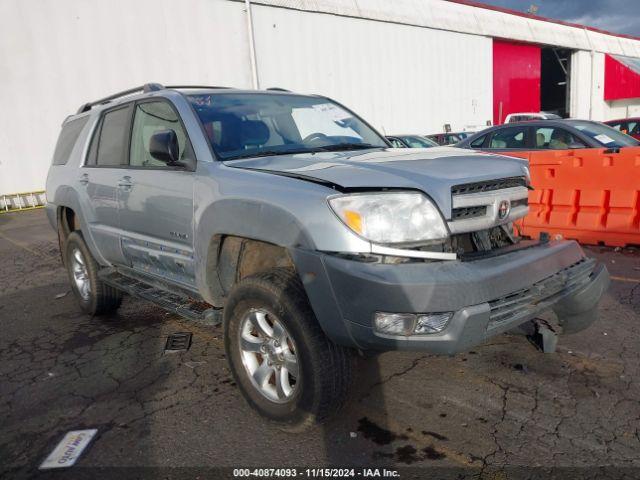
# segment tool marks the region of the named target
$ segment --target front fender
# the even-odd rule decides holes
[[[197,216],[194,228],[194,253],[196,262],[196,284],[203,297],[210,303],[218,304],[222,290],[219,279],[216,273],[220,242],[226,236],[234,236],[256,240],[284,247],[293,247],[315,249],[313,241],[300,222],[289,212],[277,206],[253,200],[252,199],[220,199],[206,208]]]

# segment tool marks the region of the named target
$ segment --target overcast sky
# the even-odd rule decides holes
[[[523,12],[527,11],[530,5],[534,4],[538,6],[538,15],[545,17],[567,21],[595,27],[617,33],[640,36],[640,0],[480,0],[481,2],[492,5],[509,8]]]

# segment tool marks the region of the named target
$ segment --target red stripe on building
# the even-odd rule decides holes
[[[640,72],[636,71],[631,64],[626,64],[623,58],[619,59],[611,55],[605,54],[605,74],[604,99],[608,101],[633,98],[640,98]]]

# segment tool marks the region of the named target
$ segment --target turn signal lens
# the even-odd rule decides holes
[[[435,314],[418,315],[415,330],[414,328],[414,333],[419,334],[426,334],[437,333],[443,330],[452,316],[452,313],[433,313]]]
[[[360,214],[354,211],[350,210],[345,210],[344,215],[347,226],[357,233],[362,235],[362,218]]]

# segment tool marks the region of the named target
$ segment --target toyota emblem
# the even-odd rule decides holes
[[[510,210],[510,204],[509,200],[502,200],[499,205],[498,212],[498,219],[502,219],[506,218],[509,214]]]

